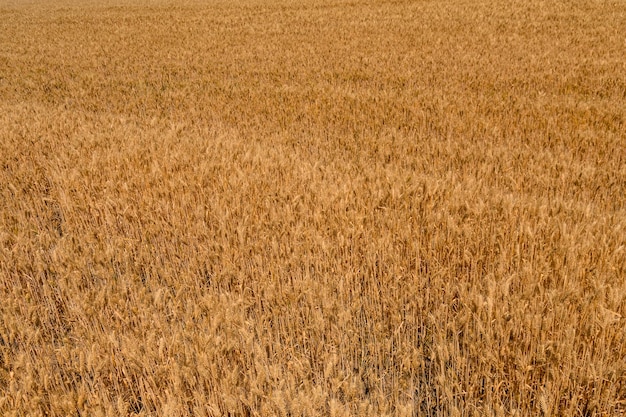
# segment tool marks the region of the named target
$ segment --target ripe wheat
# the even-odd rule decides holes
[[[626,2],[606,0],[497,2],[493,0],[463,1],[278,0],[98,2],[67,0],[22,2],[0,1],[0,416],[442,416],[619,415],[626,410],[626,185]]]

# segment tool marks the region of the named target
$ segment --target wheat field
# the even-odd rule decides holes
[[[626,3],[621,0],[378,0],[198,0],[176,1],[0,0],[0,416],[15,416],[618,416],[626,414]]]

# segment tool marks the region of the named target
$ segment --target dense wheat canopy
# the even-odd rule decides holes
[[[0,0],[0,416],[617,416],[626,414],[626,5],[620,0],[497,1],[493,0],[292,0],[174,1]]]

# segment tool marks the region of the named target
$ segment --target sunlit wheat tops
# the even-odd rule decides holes
[[[622,1],[352,1],[310,0],[145,2],[69,0],[19,2],[0,0],[0,416],[355,416],[620,416],[626,413],[626,7]]]

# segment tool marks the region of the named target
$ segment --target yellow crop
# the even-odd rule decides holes
[[[626,411],[626,3],[619,0],[496,1],[492,0],[292,0],[174,1],[0,0],[0,416],[15,416],[620,416]]]

